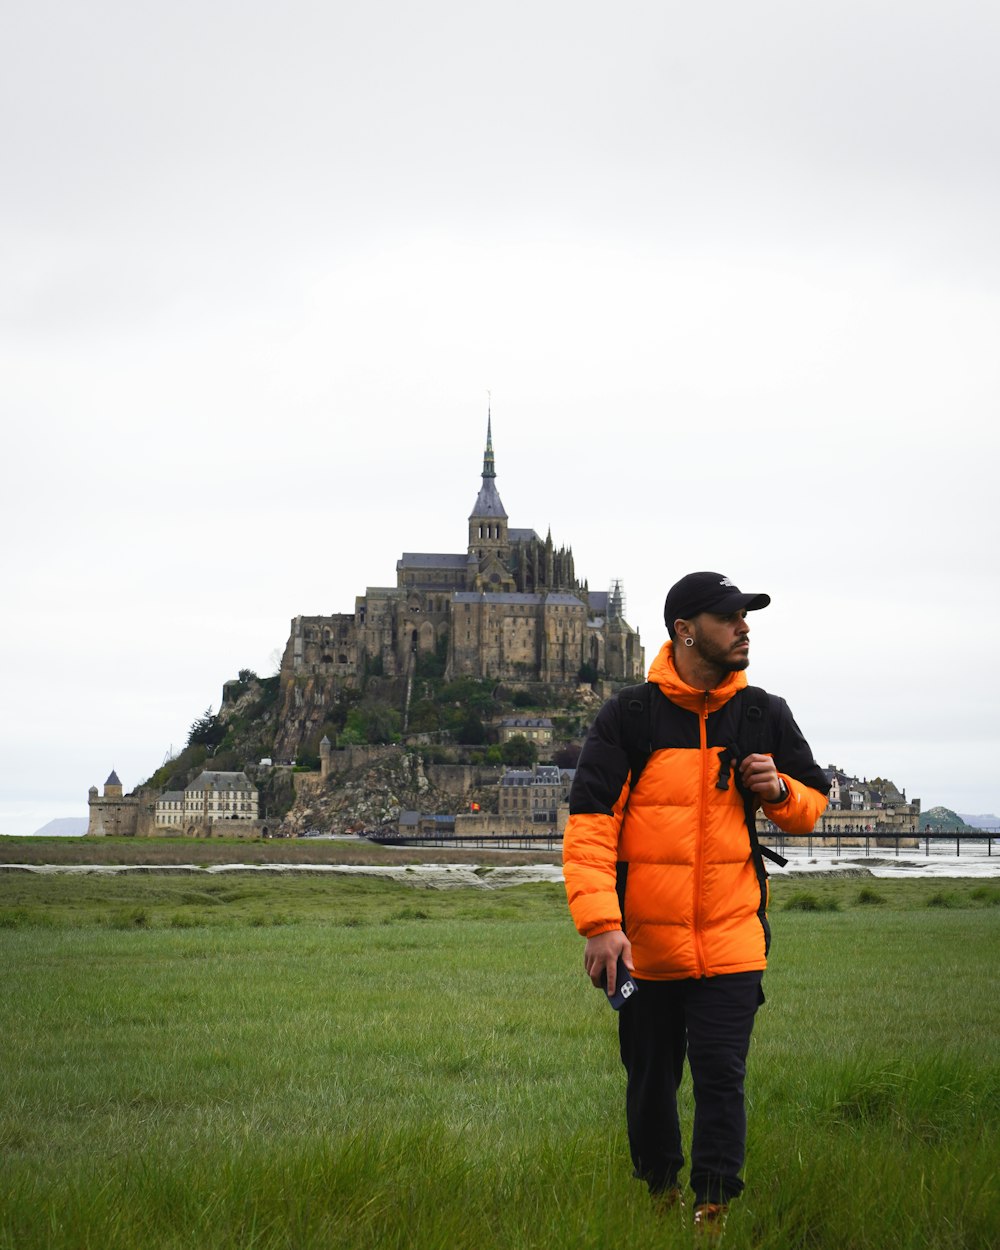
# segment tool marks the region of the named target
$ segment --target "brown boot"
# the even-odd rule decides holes
[[[651,1192],[650,1197],[655,1212],[659,1215],[666,1215],[672,1212],[683,1212],[685,1206],[682,1190],[677,1186],[672,1186],[662,1190]]]
[[[716,1244],[722,1239],[728,1208],[726,1204],[710,1203],[703,1203],[696,1206],[693,1221],[694,1231],[697,1239],[704,1244]]]

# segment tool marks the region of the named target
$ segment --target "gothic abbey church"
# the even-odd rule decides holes
[[[370,588],[356,599],[354,614],[295,617],[280,669],[284,711],[301,722],[308,703],[326,702],[336,686],[357,687],[366,673],[406,678],[423,652],[446,655],[445,676],[575,687],[583,672],[609,682],[639,682],[645,677],[643,651],[638,633],[624,621],[622,587],[617,581],[610,591],[594,592],[577,580],[571,548],[555,549],[550,534],[543,541],[533,529],[512,529],[497,490],[491,424],[489,419],[481,485],[468,522],[468,547],[464,553],[403,553],[397,563],[396,587]]]

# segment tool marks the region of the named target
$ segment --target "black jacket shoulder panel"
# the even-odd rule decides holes
[[[616,695],[602,706],[588,734],[579,758],[569,796],[569,814],[592,813],[611,814],[629,775],[628,755],[624,745],[621,720],[622,714],[621,702]]]
[[[791,776],[811,788],[825,795],[829,794],[830,785],[824,772],[815,760],[811,750],[785,700],[775,695],[770,695],[771,705],[771,715],[775,728],[775,742],[773,753],[778,770]]]

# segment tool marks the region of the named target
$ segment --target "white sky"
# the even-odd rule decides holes
[[[152,773],[241,666],[271,673],[294,614],[349,611],[368,585],[392,585],[401,551],[462,551],[480,475],[490,389],[499,490],[511,522],[573,546],[578,574],[599,589],[620,576],[650,660],[663,638],[663,593],[685,571],[717,568],[774,603],[753,620],[751,679],[786,696],[821,763],[894,779],[912,797],[971,813],[999,811],[997,478],[1000,315],[1000,9],[981,0],[798,2],[473,3],[261,3],[14,0],[0,42],[0,403],[3,415],[0,832],[30,832],[52,816],[86,813],[86,790],[116,768],[127,789]]]

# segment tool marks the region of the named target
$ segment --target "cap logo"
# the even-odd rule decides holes
[[[721,580],[719,584],[731,588],[735,588],[735,584],[727,576]]]

